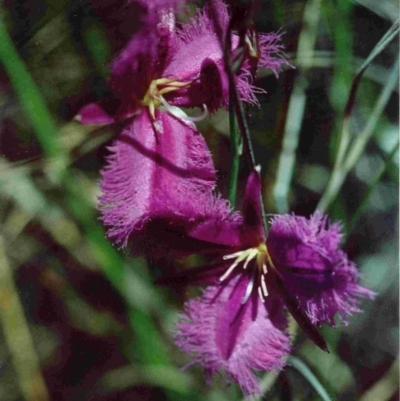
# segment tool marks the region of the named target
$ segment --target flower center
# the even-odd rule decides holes
[[[248,299],[253,289],[255,282],[257,282],[258,289],[258,293],[262,302],[264,302],[266,297],[268,296],[268,292],[265,279],[267,272],[267,265],[274,267],[272,260],[268,252],[267,246],[263,243],[257,247],[251,248],[228,255],[223,257],[224,260],[234,259],[234,261],[223,275],[219,279],[221,282],[225,280],[239,264],[243,264],[243,269],[246,270],[250,262],[254,261],[253,266],[255,266],[254,272],[246,289],[246,292],[241,303],[245,303]]]
[[[154,121],[155,118],[155,109],[163,105],[167,108],[170,107],[174,107],[169,105],[163,97],[166,94],[180,89],[186,87],[191,84],[191,81],[186,82],[182,82],[176,79],[162,78],[152,81],[142,101],[142,105],[149,107],[150,113]]]

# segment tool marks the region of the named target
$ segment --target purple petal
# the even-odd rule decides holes
[[[210,12],[216,11],[216,17],[225,33],[229,22],[229,18],[226,6],[223,1],[213,1],[213,6],[207,6],[202,10],[198,10],[196,15],[189,23],[183,24],[182,29],[177,32],[178,37],[173,57],[164,70],[163,75],[168,78],[178,78],[182,81],[190,81],[197,80],[188,88],[169,95],[170,102],[175,105],[190,107],[202,106],[204,103],[212,111],[223,105],[227,105],[228,89],[228,81],[224,69],[223,53],[220,40],[217,35],[213,20],[210,16]]]
[[[151,81],[162,77],[162,71],[167,60],[175,39],[175,23],[174,10],[184,1],[174,0],[161,0],[148,2],[142,1],[137,2],[142,6],[142,10],[140,18],[142,23],[140,28],[119,54],[113,62],[111,66],[111,74],[109,80],[109,85],[115,96],[119,98],[124,112],[128,109],[132,114],[139,105],[145,94]]]
[[[329,353],[328,347],[324,338],[316,325],[311,322],[310,318],[294,294],[287,290],[285,283],[280,273],[275,271],[272,275],[273,290],[283,301],[286,307],[304,333],[308,336],[310,340],[324,351]],[[270,280],[268,284],[271,284]]]
[[[143,110],[121,134],[110,149],[112,153],[105,168],[102,172],[100,205],[104,222],[108,229],[109,238],[125,247],[130,237],[136,235],[142,235],[150,226],[161,242],[166,229],[179,228],[183,230],[188,226],[207,216],[210,211],[216,209],[223,215],[229,215],[230,211],[225,202],[214,199],[212,192],[215,182],[215,173],[210,154],[202,136],[191,126],[179,121],[165,113],[159,112],[156,121],[152,122],[147,111]],[[157,125],[159,132],[155,131],[153,123]],[[150,223],[159,219],[157,224]]]
[[[242,99],[243,100],[252,104],[258,105],[258,101],[256,97],[256,93],[265,93],[264,90],[253,85],[254,77],[254,62],[256,62],[258,68],[269,69],[277,76],[281,71],[284,64],[290,66],[283,53],[283,46],[281,43],[281,36],[276,33],[269,33],[267,34],[258,34],[259,58],[258,60],[253,60],[250,56],[243,62],[240,73],[237,78],[237,87]]]
[[[260,33],[258,38],[259,40],[260,53],[260,57],[258,65],[259,68],[263,68],[270,69],[277,76],[279,72],[281,72],[283,66],[285,65],[290,66],[290,63],[287,61],[283,52],[284,47],[281,41],[281,34],[271,32],[266,34]]]
[[[90,103],[82,108],[76,116],[75,119],[82,124],[110,124],[115,121],[114,117],[110,116],[99,104],[95,103]]]
[[[200,363],[205,369],[208,377],[219,371],[225,372],[228,380],[238,382],[246,396],[260,393],[257,379],[253,371],[268,371],[282,368],[283,364],[282,358],[290,351],[289,338],[282,330],[285,325],[285,320],[281,314],[272,322],[264,305],[255,294],[244,304],[240,303],[248,285],[248,277],[242,274],[225,285],[208,287],[200,297],[185,303],[185,311],[176,327],[175,341],[180,348],[194,357],[194,363]]]
[[[340,224],[327,225],[327,217],[318,211],[308,219],[292,215],[275,216],[272,220],[272,224],[267,241],[267,246],[272,258],[283,278],[287,290],[298,298],[302,306],[314,324],[327,323],[334,325],[334,317],[336,313],[346,324],[348,315],[359,311],[359,298],[363,296],[373,298],[372,292],[358,285],[359,276],[354,263],[350,262],[344,252],[340,250],[339,245],[342,237]]]
[[[213,264],[209,264],[202,266],[198,266],[189,268],[174,275],[170,276],[163,277],[157,280],[157,284],[161,285],[172,286],[180,286],[185,285],[189,286],[194,285],[216,285],[220,283],[219,279],[223,274],[229,267],[229,264],[227,262],[223,262],[219,261]]]
[[[220,218],[221,214],[216,211],[210,214],[210,218],[193,227],[187,234],[193,238],[215,244],[244,249],[250,247],[255,247],[265,242],[265,234],[261,212],[261,179],[258,170],[253,170],[250,175],[246,187],[243,204],[243,219],[239,213],[235,213],[224,219]]]
[[[261,180],[260,173],[255,169],[250,174],[247,183],[242,207],[243,211],[243,223],[246,230],[246,236],[249,237],[248,241],[250,246],[257,246],[265,242],[266,238],[263,222],[262,211]]]
[[[230,210],[229,202],[219,198],[218,204],[216,201],[214,209],[210,211],[206,220],[199,222],[199,224],[195,225],[188,231],[188,235],[192,238],[212,244],[228,247],[240,247],[242,243],[242,239],[243,235],[242,230],[242,217],[237,213],[229,214],[221,212],[226,208]]]

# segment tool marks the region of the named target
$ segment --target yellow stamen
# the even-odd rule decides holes
[[[162,78],[152,81],[142,101],[142,105],[149,107],[149,111],[154,121],[155,119],[155,109],[159,107],[163,104],[163,95],[178,90],[187,86],[191,84],[191,81],[186,82],[182,82],[176,79]]]
[[[234,259],[233,263],[229,267],[219,280],[222,282],[228,277],[239,264],[242,264],[243,269],[247,269],[251,261],[255,261],[254,267],[257,269],[252,276],[247,288],[246,293],[242,301],[243,303],[247,301],[253,289],[254,281],[257,280],[258,284],[258,293],[263,303],[268,295],[268,291],[266,282],[267,266],[275,268],[272,260],[268,252],[266,245],[263,243],[256,247],[250,248],[245,250],[226,255],[222,258],[225,260]]]

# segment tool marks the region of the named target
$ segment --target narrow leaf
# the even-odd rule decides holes
[[[369,199],[383,175],[387,170],[391,164],[393,158],[399,148],[399,143],[398,141],[392,150],[387,156],[383,164],[375,176],[369,184],[364,196],[352,218],[346,230],[348,234],[352,232],[356,225],[360,217],[368,203]]]
[[[298,358],[291,356],[288,359],[288,365],[289,365],[301,373],[304,377],[311,385],[319,395],[323,401],[331,401],[331,398],[328,393],[318,379],[304,362]]]

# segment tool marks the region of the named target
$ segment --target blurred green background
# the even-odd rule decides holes
[[[120,127],[83,127],[71,119],[85,103],[102,98],[107,92],[106,80],[110,58],[126,43],[135,24],[136,7],[121,12],[124,1],[76,0],[4,0],[0,6],[0,119],[0,401],[81,400],[239,400],[243,398],[236,385],[227,386],[223,377],[216,376],[211,386],[205,386],[202,369],[197,366],[181,370],[190,360],[174,345],[171,334],[184,300],[192,294],[157,287],[152,283],[162,270],[115,248],[107,242],[96,209],[100,168],[104,165],[108,147]],[[260,71],[258,83],[268,94],[259,96],[260,106],[246,109],[257,160],[261,164],[267,213],[292,211],[307,216],[318,206],[328,209],[333,220],[342,220],[347,234],[344,249],[360,268],[363,285],[379,293],[374,302],[364,301],[363,312],[352,318],[348,327],[323,328],[331,353],[327,356],[300,334],[296,336],[292,363],[281,372],[261,377],[266,400],[349,400],[371,401],[398,400],[398,326],[398,42],[396,32],[378,48],[379,52],[363,73],[350,116],[343,125],[345,108],[357,71],[399,17],[398,0],[275,1],[260,1],[255,23],[261,33],[280,30],[289,60],[297,69],[288,68],[276,79],[269,71]],[[228,113],[222,110],[198,125],[212,150],[219,175],[219,190],[226,196],[231,161],[230,156]],[[343,158],[336,158],[346,140],[349,144]],[[247,175],[244,168],[239,177],[239,191]],[[328,184],[333,171],[339,185]],[[316,381],[323,389],[318,393],[313,385]]]

